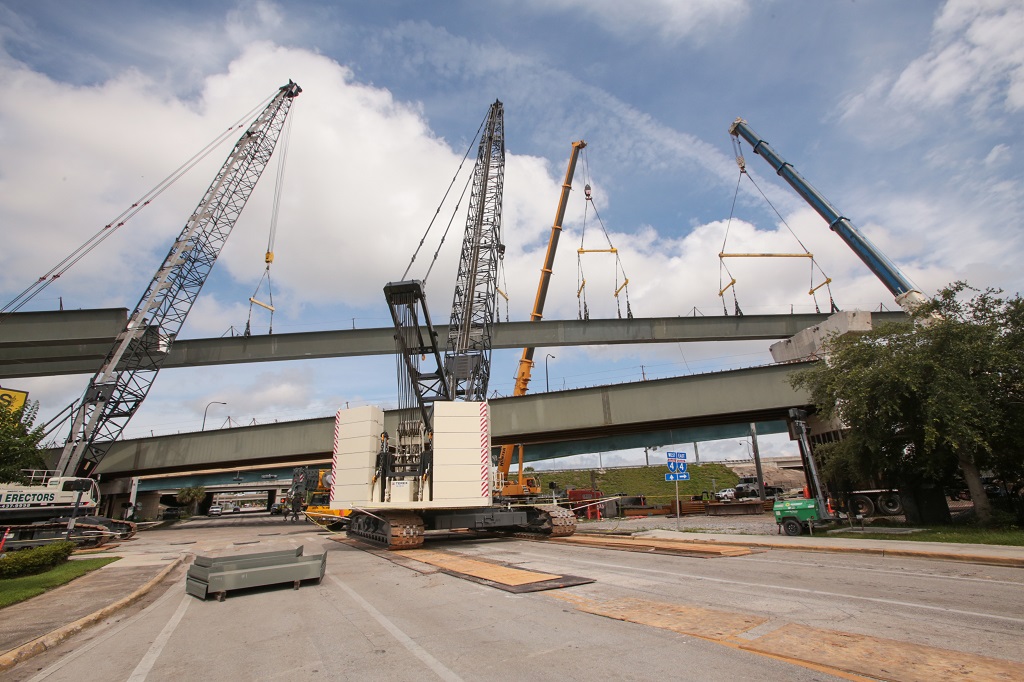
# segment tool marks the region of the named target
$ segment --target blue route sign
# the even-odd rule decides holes
[[[687,458],[685,452],[667,452],[666,454],[668,460],[672,460],[685,461]]]
[[[671,473],[665,474],[665,480],[670,482],[673,481],[686,481],[690,480],[690,475],[687,471],[682,473]]]
[[[684,461],[679,461],[674,460],[667,462],[668,470],[673,473],[681,473],[686,472],[687,468],[687,463]]]

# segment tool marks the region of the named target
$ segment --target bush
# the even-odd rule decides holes
[[[39,573],[50,569],[66,561],[75,548],[75,543],[68,541],[59,541],[45,546],[11,552],[7,552],[0,561],[0,579],[4,579]]]

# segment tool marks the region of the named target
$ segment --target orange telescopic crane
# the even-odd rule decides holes
[[[587,145],[584,140],[572,142],[572,149],[543,265],[530,322],[541,320],[551,276],[556,252],[579,152]],[[541,490],[534,477],[523,477],[523,447],[521,443],[518,447],[518,473],[514,482],[508,478],[516,445],[505,445],[501,447],[495,481],[495,492],[498,497],[522,497],[540,494]],[[513,396],[521,396],[527,393],[534,363],[533,359],[535,348],[526,346],[519,362]]]

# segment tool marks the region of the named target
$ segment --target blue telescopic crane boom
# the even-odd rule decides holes
[[[837,233],[854,252],[881,281],[892,294],[899,305],[908,313],[928,299],[903,275],[901,271],[843,216],[812,186],[764,140],[754,133],[743,119],[737,118],[729,129],[730,134],[744,139],[751,145],[755,153],[762,156],[775,170],[777,174],[789,183],[803,199],[827,221],[831,230]]]

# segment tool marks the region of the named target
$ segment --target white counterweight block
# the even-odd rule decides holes
[[[371,501],[371,483],[376,463],[377,453],[380,447],[380,435],[384,430],[384,411],[375,405],[340,410],[336,413],[334,446],[332,461],[333,484],[331,490],[331,509],[347,509],[365,505]]]

